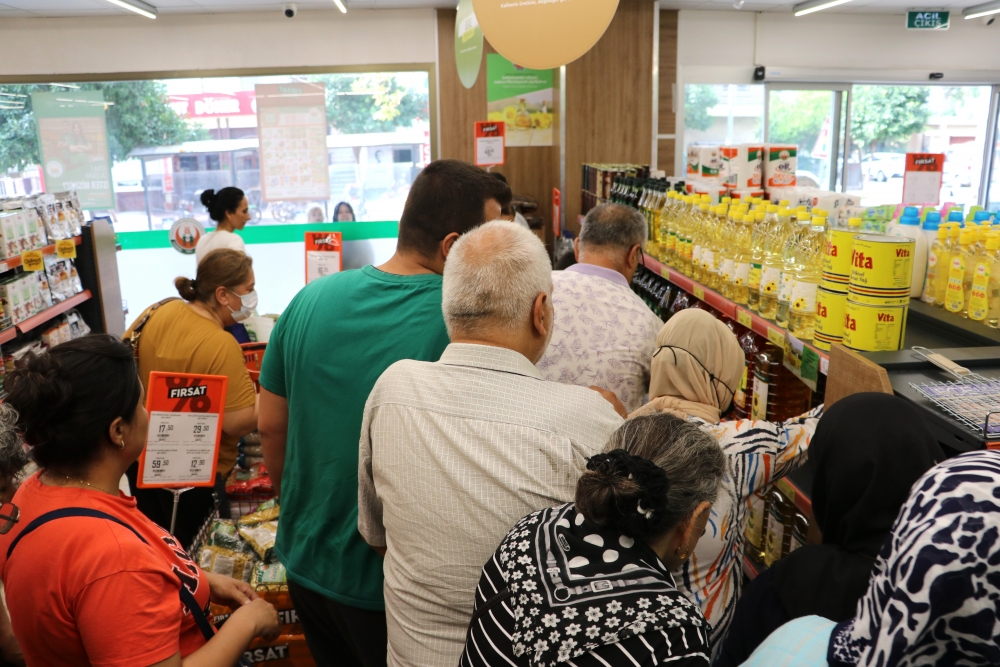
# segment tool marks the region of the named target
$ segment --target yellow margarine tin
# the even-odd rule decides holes
[[[850,281],[852,260],[853,237],[859,235],[859,229],[829,229],[826,233],[826,249],[824,260],[822,277],[823,281],[822,286],[829,289],[846,293]]]
[[[856,235],[853,240],[849,292],[854,301],[875,305],[903,305],[908,303],[912,273],[912,266],[915,243],[913,239],[892,236],[876,235]]]
[[[842,342],[843,336],[847,298],[846,294],[832,291],[821,287],[817,291],[816,305],[817,311],[813,345],[824,350],[829,350],[832,344]]]
[[[846,303],[843,334],[843,343],[846,347],[860,351],[896,351],[902,349],[904,340],[908,306],[888,305],[873,305],[858,302],[849,297]]]

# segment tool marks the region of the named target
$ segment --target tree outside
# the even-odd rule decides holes
[[[416,120],[429,120],[428,93],[404,86],[393,73],[377,73],[375,74],[347,75],[339,74],[308,76],[308,80],[321,81],[326,84],[327,112],[328,122],[333,130],[341,134],[357,134],[379,132],[391,132],[400,127],[411,127]]]
[[[684,123],[686,127],[703,131],[708,130],[713,124],[716,118],[709,114],[709,110],[719,103],[718,97],[710,85],[699,84],[685,86]]]
[[[909,140],[912,135],[923,131],[932,114],[928,102],[930,89],[926,87],[882,86],[856,86],[853,90],[853,103],[851,115],[851,130],[852,142],[862,155],[870,155],[877,151],[905,152]]]

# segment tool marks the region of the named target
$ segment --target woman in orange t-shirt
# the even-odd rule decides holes
[[[113,336],[94,335],[61,344],[46,354],[23,357],[6,379],[7,403],[19,411],[18,425],[41,471],[24,482],[11,501],[20,511],[19,521],[0,540],[0,566],[13,628],[29,666],[176,667],[235,665],[255,636],[276,637],[279,627],[276,611],[244,582],[200,570],[174,538],[138,511],[135,500],[117,490],[120,478],[141,453],[147,440],[148,417],[131,347]],[[237,609],[217,634],[204,621],[208,600]],[[45,514],[47,522],[31,525]]]

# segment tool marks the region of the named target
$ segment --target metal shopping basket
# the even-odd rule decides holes
[[[909,383],[911,387],[974,434],[982,437],[989,442],[1000,441],[1000,379],[984,377],[924,347],[914,346],[912,350],[917,354],[954,377],[956,379],[943,382]]]

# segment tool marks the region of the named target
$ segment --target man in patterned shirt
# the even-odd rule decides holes
[[[587,458],[602,451],[610,435],[621,425],[625,410],[610,393],[545,381],[534,366],[545,350],[551,330],[551,266],[543,245],[530,231],[509,221],[492,221],[466,234],[454,244],[444,268],[443,316],[452,342],[436,363],[408,360],[395,363],[380,376],[366,404],[360,440],[358,529],[370,546],[386,553],[384,572],[389,666],[428,667],[457,664],[463,650],[481,568],[514,523],[532,511],[572,501]]]
[[[643,244],[647,237],[647,224],[642,214],[631,208],[617,204],[603,204],[592,209],[586,217],[574,246],[577,263],[563,271],[553,271],[555,323],[551,342],[538,367],[546,380],[585,386],[596,385],[614,393],[630,413],[642,405],[648,389],[651,358],[655,348],[656,336],[663,323],[629,287],[640,261]]]

